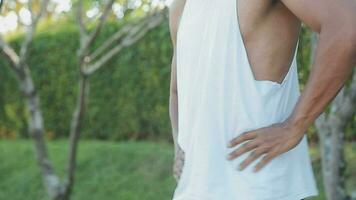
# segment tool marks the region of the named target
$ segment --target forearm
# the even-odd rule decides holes
[[[178,98],[176,80],[176,66],[175,55],[174,53],[172,61],[172,65],[171,70],[172,68],[171,77],[170,91],[169,104],[169,110],[171,125],[172,131],[172,135],[175,147],[175,150],[177,150],[178,144],[177,137],[178,139]]]
[[[170,117],[172,132],[172,136],[174,141],[174,145],[177,146],[178,130],[178,101],[177,94],[172,94],[171,92],[169,103],[169,109]]]
[[[306,84],[305,88],[302,92],[294,109],[287,121],[300,131],[301,134],[304,134],[306,130],[325,109],[337,94],[350,76],[353,68],[355,65],[356,54],[355,33],[354,28],[346,28],[343,30],[339,30],[332,27],[328,27],[329,30],[322,30],[320,34],[316,53],[316,57],[312,67],[310,75]]]

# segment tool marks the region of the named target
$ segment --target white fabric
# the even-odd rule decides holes
[[[252,163],[242,171],[237,170],[238,164],[242,162],[249,154],[244,154],[231,162],[225,158],[233,149],[227,147],[228,141],[246,131],[255,129],[283,121],[291,113],[300,94],[297,73],[296,52],[291,66],[281,85],[275,81],[254,80],[240,32],[237,17],[236,0],[187,0],[180,22],[177,39],[177,71],[179,124],[178,143],[185,152],[185,162],[181,176],[173,195],[173,200],[297,200],[318,194],[309,156],[306,135],[295,148],[273,159],[257,173],[252,172],[254,166],[260,159]]]

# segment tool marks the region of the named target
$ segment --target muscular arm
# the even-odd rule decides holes
[[[277,156],[295,147],[303,137],[307,129],[323,111],[340,90],[350,75],[356,62],[356,1],[350,0],[279,0],[289,9],[302,21],[320,34],[316,52],[316,57],[312,67],[311,72],[305,87],[301,94],[291,115],[284,122],[275,124],[245,133],[237,137],[230,141],[229,147],[233,147],[245,142],[244,145],[229,153],[228,157],[229,161],[249,151],[252,151],[248,157],[240,164],[240,170],[244,169],[249,164],[264,154],[262,159],[258,162],[254,169],[256,173],[271,160]]]
[[[326,107],[337,94],[343,86],[348,78],[349,78],[356,61],[356,1],[350,0],[293,0],[281,0],[298,18],[314,30],[320,34],[316,52],[316,57],[311,69],[311,72],[305,87],[289,119],[290,122],[303,134],[306,130],[325,109]]]

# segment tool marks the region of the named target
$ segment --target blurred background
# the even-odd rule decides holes
[[[121,200],[164,200],[171,199],[176,183],[172,169],[174,154],[174,148],[168,111],[170,72],[172,48],[169,32],[167,11],[170,1],[145,0],[5,0],[1,9],[0,22],[0,199],[22,200],[63,199],[88,200],[94,199]],[[354,72],[343,89],[324,113],[308,131],[311,158],[320,193],[314,200],[343,200],[356,198],[356,73]],[[317,42],[317,35],[303,25],[298,48],[298,70],[301,90],[306,83]]]

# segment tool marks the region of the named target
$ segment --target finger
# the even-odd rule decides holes
[[[266,152],[266,150],[261,148],[259,148],[251,152],[249,156],[239,165],[239,170],[242,170],[246,168],[250,163],[254,161],[258,158],[264,153]]]
[[[242,146],[235,150],[229,153],[228,158],[230,160],[234,159],[239,156],[246,152],[247,152],[257,147],[258,146],[256,142],[247,142],[242,145]]]
[[[256,165],[254,169],[254,172],[258,172],[261,169],[273,159],[277,154],[274,152],[270,152],[266,154]]]
[[[237,145],[245,141],[253,139],[257,136],[257,133],[254,131],[250,132],[244,133],[235,138],[231,140],[228,146],[228,147],[232,147]]]

